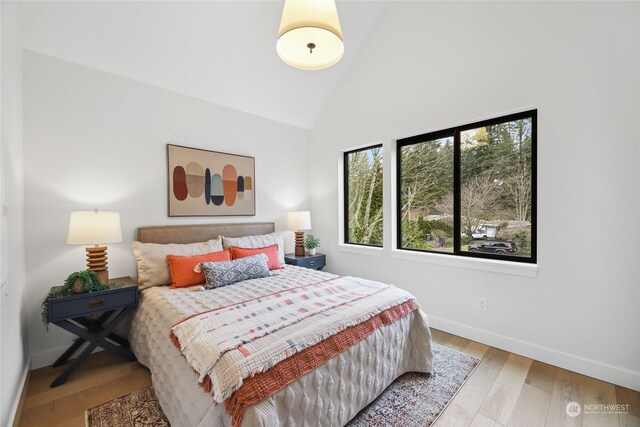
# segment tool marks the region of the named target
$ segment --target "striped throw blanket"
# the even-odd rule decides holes
[[[198,375],[201,387],[212,394],[215,402],[222,402],[243,385],[243,380],[258,373],[264,372],[283,360],[351,327],[362,323],[386,310],[409,301],[416,307],[415,298],[410,294],[398,288],[380,283],[352,277],[339,277],[317,283],[294,287],[273,294],[261,295],[232,306],[222,307],[188,317],[172,327],[170,337]]]

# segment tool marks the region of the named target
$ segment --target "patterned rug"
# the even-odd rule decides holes
[[[141,427],[145,426],[164,427],[169,427],[170,425],[161,408],[154,392],[153,388],[150,386],[120,397],[87,410],[85,414],[86,424],[87,427]]]
[[[478,359],[433,343],[434,361],[434,371],[432,375],[416,373],[408,373],[399,377],[375,400],[360,412],[349,422],[348,427],[385,427],[396,426],[401,427],[414,426],[427,427],[432,425],[479,363]],[[142,427],[146,426],[169,427],[169,423],[161,409],[152,387],[148,387],[86,410],[86,427]]]
[[[398,378],[377,398],[354,417],[346,426],[352,427],[404,427],[413,426],[427,427],[433,424],[477,366],[480,360],[432,342],[432,347],[434,355],[434,365],[433,374],[407,373]]]

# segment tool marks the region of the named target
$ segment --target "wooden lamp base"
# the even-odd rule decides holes
[[[303,243],[304,243],[304,232],[302,231],[295,231],[295,256],[303,256],[305,255],[305,251]]]
[[[96,246],[86,248],[87,256],[87,270],[96,272],[100,283],[104,284],[108,282],[107,251],[107,246],[100,246],[96,245]]]

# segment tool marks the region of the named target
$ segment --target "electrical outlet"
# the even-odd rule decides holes
[[[478,300],[478,309],[481,311],[487,311],[487,299],[484,297],[479,297]]]

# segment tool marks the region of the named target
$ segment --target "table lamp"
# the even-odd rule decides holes
[[[72,212],[70,216],[67,244],[74,245],[95,245],[86,248],[87,254],[87,264],[88,270],[96,272],[100,283],[106,283],[108,279],[107,254],[107,243],[114,243],[122,241],[122,237],[120,220],[120,216],[118,212],[100,212],[96,209],[92,212]]]
[[[307,230],[311,229],[310,211],[296,211],[288,213],[287,226],[288,229],[295,230],[295,256],[304,256],[305,252],[303,242],[304,244],[304,232],[301,230]]]

